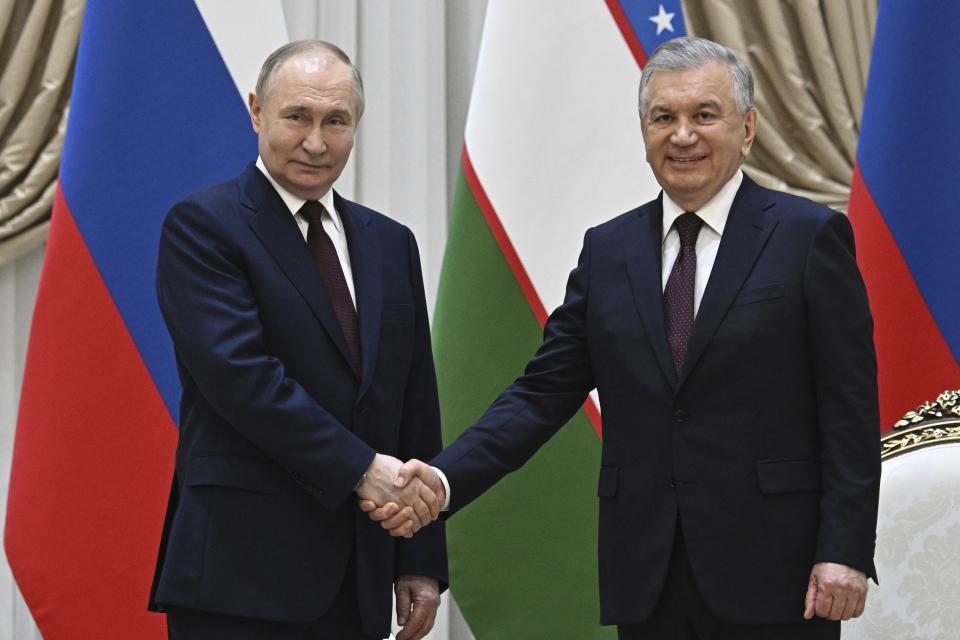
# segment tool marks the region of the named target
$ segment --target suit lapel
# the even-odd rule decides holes
[[[342,220],[347,237],[356,298],[361,348],[362,371],[361,386],[358,398],[362,398],[371,382],[379,347],[381,310],[382,306],[382,258],[380,240],[375,225],[371,224],[370,214],[362,208],[334,193],[334,202]]]
[[[252,163],[240,177],[241,195],[241,204],[256,213],[250,221],[250,226],[284,273],[305,300],[349,366],[353,369],[351,355],[325,286],[296,222],[284,203],[266,178]]]
[[[627,216],[625,224],[626,228],[621,237],[627,271],[636,308],[649,338],[656,358],[666,378],[676,388],[677,378],[668,345],[662,301],[662,201],[658,199],[644,207],[635,215]]]
[[[680,374],[681,386],[696,365],[727,312],[746,278],[751,271],[777,222],[776,218],[765,213],[773,204],[766,197],[764,191],[745,175],[743,183],[734,200],[725,226],[718,253],[699,308],[688,348],[684,367]]]

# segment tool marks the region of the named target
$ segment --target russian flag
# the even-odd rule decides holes
[[[882,426],[888,430],[900,416],[923,402],[933,400],[941,391],[960,387],[960,301],[956,284],[958,245],[960,239],[960,127],[955,112],[960,99],[960,76],[956,62],[955,41],[960,20],[960,2],[931,0],[923,2],[880,2],[849,209],[858,242],[858,258],[866,281],[876,326]]]
[[[190,192],[236,175],[258,152],[243,97],[252,87],[260,60],[287,38],[279,2],[195,3],[191,0],[88,0],[81,34],[65,147],[30,338],[14,447],[4,544],[14,575],[45,639],[165,638],[164,619],[145,610],[171,476],[180,390],[171,345],[154,296],[154,274],[160,226],[169,206]]]

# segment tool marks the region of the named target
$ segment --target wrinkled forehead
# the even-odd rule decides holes
[[[306,74],[311,75],[327,70],[335,72],[337,67],[342,67],[349,75],[349,67],[335,56],[331,53],[320,50],[302,52],[292,56],[283,62],[277,70],[278,77],[285,73],[289,74],[291,69],[296,69]]]
[[[652,72],[646,90],[646,102],[648,109],[661,101],[690,100],[696,101],[731,102],[735,101],[733,81],[730,68],[723,64],[711,62],[701,66],[682,70],[657,70]]]
[[[332,54],[322,51],[309,51],[293,56],[283,62],[273,75],[267,87],[267,96],[304,92],[333,93],[343,91],[349,91],[355,97],[358,92],[351,67]]]

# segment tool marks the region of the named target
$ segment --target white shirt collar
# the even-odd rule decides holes
[[[306,201],[306,200],[291,193],[279,184],[271,175],[266,168],[259,154],[255,165],[268,180],[277,192],[293,216],[295,216]],[[329,189],[318,201],[322,204],[328,213],[337,231],[342,231],[341,220],[333,205],[333,190]]]
[[[737,170],[734,175],[711,200],[695,212],[704,222],[708,226],[721,236],[725,227],[733,201],[742,183],[743,177],[743,170]],[[663,219],[662,239],[666,239],[667,235],[670,231],[676,218],[685,212],[682,208],[670,199],[664,190],[662,199]]]

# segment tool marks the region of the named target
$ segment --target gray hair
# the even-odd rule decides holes
[[[352,72],[358,103],[358,118],[362,115],[364,108],[364,98],[363,83],[359,71],[344,51],[332,43],[321,40],[300,40],[283,45],[268,56],[263,64],[256,84],[255,93],[262,103],[266,103],[270,91],[273,87],[275,75],[282,65],[291,58],[301,54],[315,52],[322,52],[330,55],[349,66]]]
[[[638,105],[641,118],[646,112],[646,90],[652,76],[656,71],[683,71],[699,68],[710,63],[720,63],[729,67],[733,84],[733,95],[738,112],[745,113],[753,106],[754,83],[751,71],[732,50],[721,44],[703,38],[689,37],[679,37],[663,43],[654,50],[642,72],[639,88]]]

